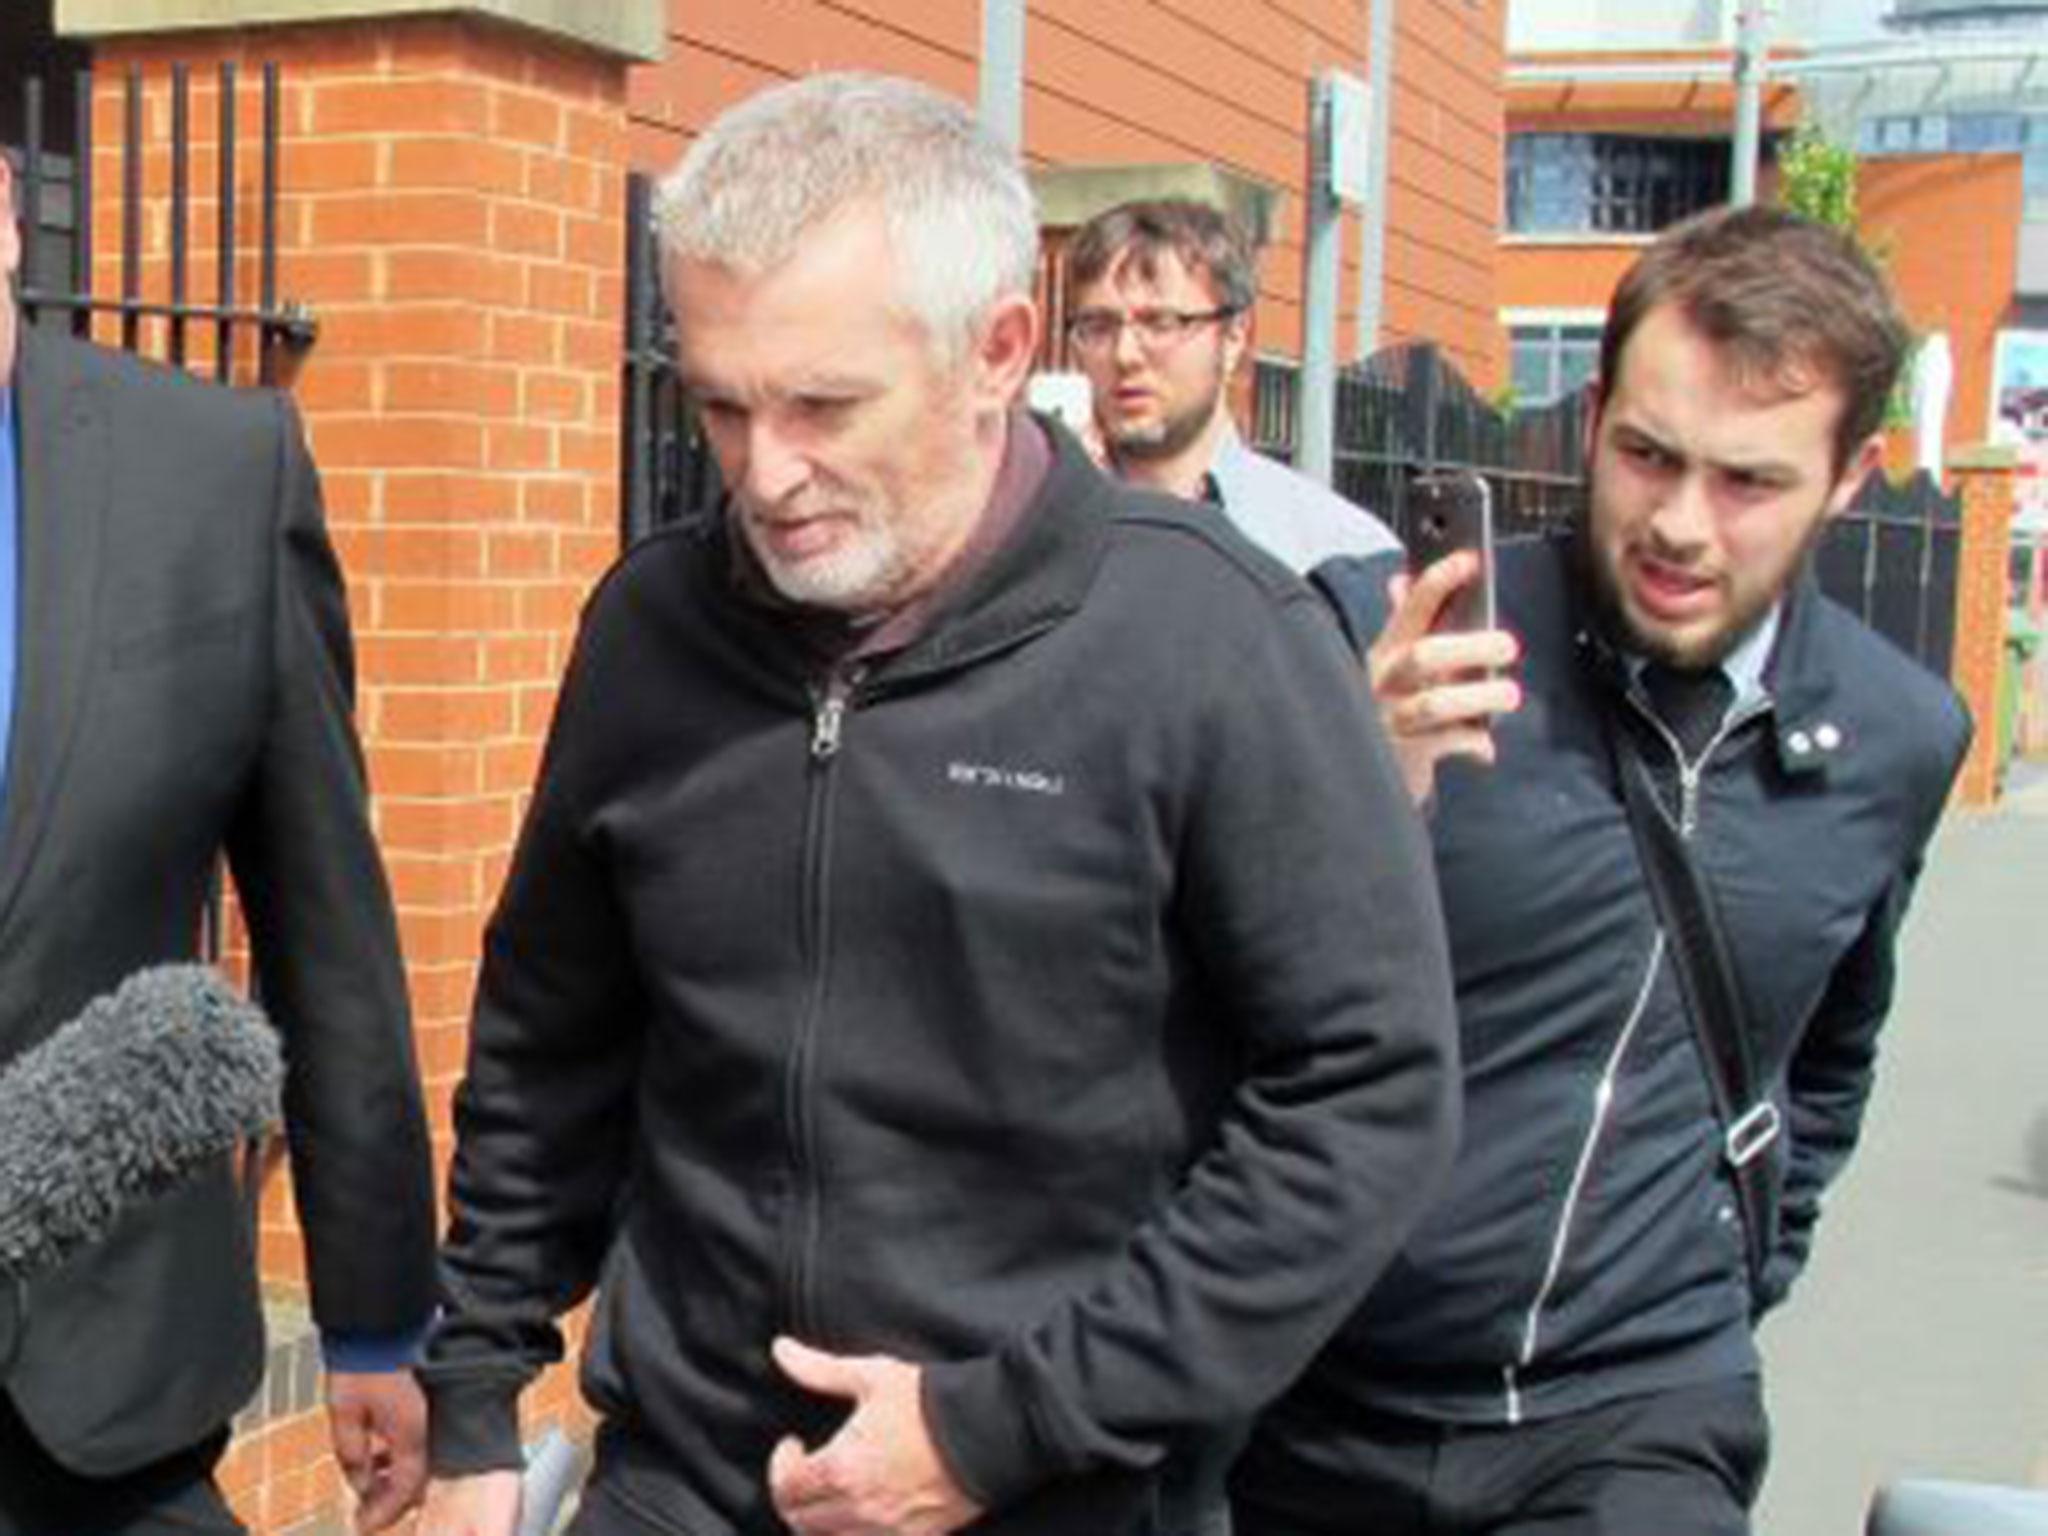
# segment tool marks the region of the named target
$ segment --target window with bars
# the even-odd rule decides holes
[[[1509,327],[1511,381],[1516,408],[1525,409],[1548,405],[1582,388],[1596,374],[1601,324],[1597,319],[1584,323],[1511,323]]]
[[[1724,139],[1691,139],[1614,134],[1518,133],[1509,136],[1507,160],[1507,228],[1516,234],[1654,233],[1691,214],[1726,201],[1729,193],[1729,142]]]

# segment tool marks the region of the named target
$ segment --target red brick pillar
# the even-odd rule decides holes
[[[2008,612],[2008,555],[2014,504],[2015,453],[2007,448],[1986,447],[1958,453],[1950,465],[1962,503],[1962,526],[1956,601],[1956,626],[1950,677],[1970,708],[1977,729],[1955,791],[1955,804],[1982,809],[1994,803],[1998,791],[1997,714],[2000,681],[2005,659]]]
[[[280,294],[310,306],[320,333],[294,384],[325,484],[330,525],[347,574],[359,656],[359,718],[370,762],[376,823],[396,893],[438,1159],[449,1151],[449,1094],[462,1069],[483,925],[501,882],[583,596],[617,552],[628,57],[548,30],[467,16],[410,17],[100,37],[96,45],[99,251],[111,251],[123,76],[140,64],[149,97],[151,271],[161,268],[163,177],[154,165],[168,134],[168,76],[173,60],[190,64],[198,93],[191,125],[200,156],[218,152],[209,90],[219,59],[242,63],[243,227],[253,269],[258,69],[272,59],[282,66]],[[304,1273],[286,1179],[270,1178],[264,1194],[265,1280],[274,1292],[272,1379],[245,1417],[222,1479],[258,1536],[333,1526],[345,1501],[318,1413],[314,1342],[287,1306]],[[558,1417],[571,1395],[562,1372],[540,1390],[536,1407]],[[210,209],[196,207],[195,247],[211,249]],[[194,173],[195,190],[211,186],[211,164]]]

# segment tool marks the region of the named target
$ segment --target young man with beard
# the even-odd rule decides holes
[[[1305,476],[1248,448],[1233,425],[1227,400],[1229,384],[1247,353],[1256,287],[1256,267],[1244,236],[1221,212],[1196,200],[1168,199],[1126,203],[1096,216],[1077,233],[1067,252],[1070,291],[1069,342],[1091,385],[1095,432],[1106,467],[1126,481],[1218,506],[1243,534],[1300,574],[1335,556],[1372,554],[1393,549],[1395,540],[1379,519]]]
[[[1344,645],[1312,592],[1221,527],[1101,475],[1072,437],[1014,408],[1038,343],[1036,219],[1021,166],[953,99],[907,81],[825,74],[765,91],[705,128],[661,193],[661,239],[683,373],[732,496],[724,517],[637,544],[590,600],[523,835],[486,940],[469,1069],[457,1100],[446,1314],[428,1349],[435,1483],[420,1536],[510,1536],[517,1499],[519,1387],[561,1348],[553,1317],[594,1287],[599,1298],[582,1380],[603,1421],[577,1536],[1002,1532],[1015,1536],[1209,1536],[1223,1522],[1223,1451],[1348,1313],[1448,1165],[1455,1113],[1448,972],[1423,838]]]
[[[1590,438],[1590,508],[1573,540],[1512,546],[1498,561],[1504,633],[1434,633],[1444,600],[1475,573],[1462,555],[1396,587],[1382,628],[1383,571],[1331,569],[1325,584],[1370,648],[1372,686],[1430,818],[1458,989],[1468,1125],[1450,1188],[1338,1338],[1263,1424],[1233,1483],[1240,1536],[1656,1532],[1668,1536],[1744,1533],[1768,1454],[1753,1323],[1783,1297],[1808,1256],[1823,1192],[1854,1147],[1891,991],[1898,926],[1969,733],[1952,691],[1816,591],[1806,557],[1873,467],[1905,333],[1880,279],[1850,240],[1777,209],[1707,214],[1666,234],[1621,283],[1607,323]],[[1683,849],[1719,915],[1742,1028],[1762,1100],[1717,1111],[1692,985],[1685,925],[1663,924],[1618,775],[1647,773],[1642,849]]]

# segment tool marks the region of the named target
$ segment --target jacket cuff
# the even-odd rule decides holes
[[[518,1420],[519,1381],[501,1376],[471,1377],[451,1380],[429,1376],[422,1382],[429,1402],[429,1467],[435,1476],[461,1476],[490,1471],[522,1468],[525,1461]]]
[[[389,1335],[322,1331],[320,1342],[323,1362],[328,1373],[351,1374],[389,1374],[411,1369],[419,1359],[428,1326],[423,1325],[409,1332]]]
[[[986,1511],[1000,1510],[1054,1475],[1019,1386],[1008,1380],[1001,1362],[992,1356],[969,1360],[926,1365],[921,1372],[921,1406],[927,1429],[943,1461],[963,1492]]]

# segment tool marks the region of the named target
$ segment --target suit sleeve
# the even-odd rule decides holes
[[[368,817],[366,776],[353,722],[353,658],[342,575],[325,531],[319,484],[295,415],[281,397],[273,397],[275,465],[251,465],[250,483],[275,486],[271,672],[267,721],[251,780],[227,831],[226,850],[249,926],[262,1001],[282,1032],[288,1069],[283,1100],[294,1190],[307,1242],[313,1312],[324,1333],[368,1337],[416,1335],[432,1312],[433,1214],[431,1162],[394,911]]]
[[[437,1474],[457,1475],[521,1464],[517,1396],[534,1374],[563,1353],[556,1318],[596,1286],[633,1141],[633,1094],[645,1013],[635,964],[603,854],[584,825],[572,786],[581,733],[574,723],[590,693],[587,642],[569,666],[533,798],[485,945],[466,1074],[455,1101],[456,1148],[450,1179],[450,1223],[443,1251],[443,1313],[430,1338],[422,1377],[431,1402],[431,1458]]]
[[[1183,1437],[1229,1428],[1283,1389],[1348,1314],[1398,1247],[1450,1164],[1457,1110],[1454,1016],[1446,946],[1427,848],[1375,719],[1360,703],[1355,664],[1311,596],[1297,587],[1280,612],[1242,636],[1208,705],[1194,753],[1172,924],[1196,962],[1212,1012],[1236,1038],[1243,1069],[1213,1139],[1170,1199],[1091,1288],[1022,1327],[991,1355],[927,1368],[924,1407],[944,1458],[973,1497],[998,1509],[1056,1478],[1093,1471],[1152,1467]]]

